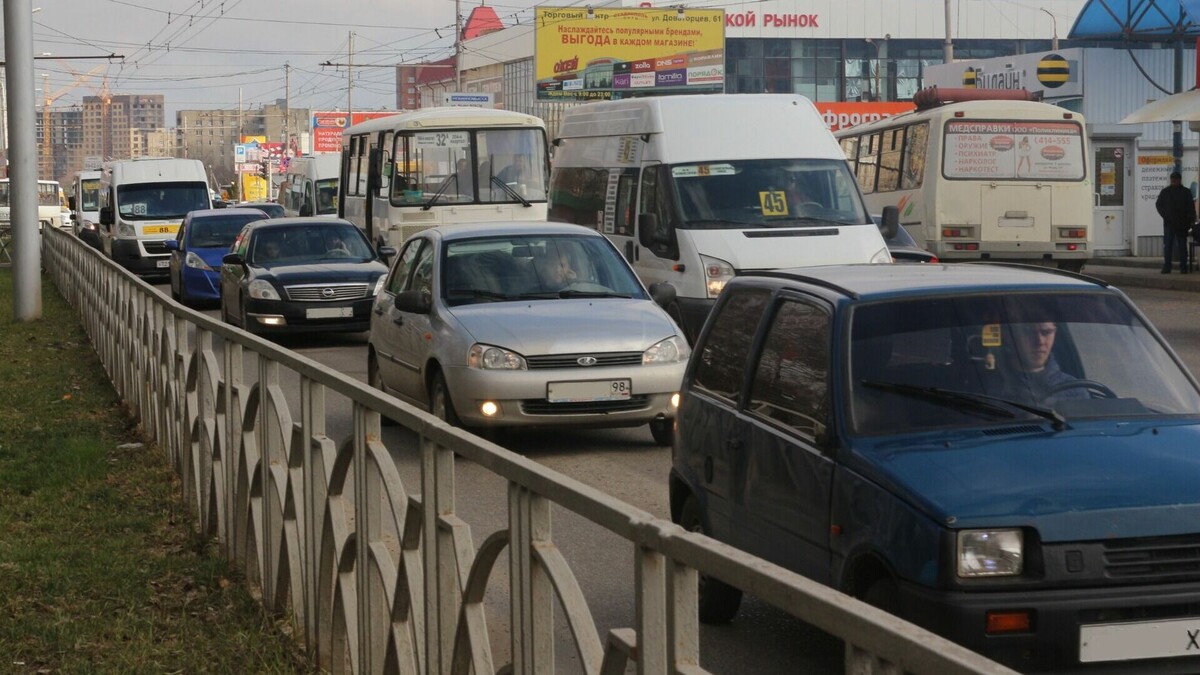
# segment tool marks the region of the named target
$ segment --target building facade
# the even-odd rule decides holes
[[[250,136],[263,137],[272,142],[291,142],[311,133],[311,111],[306,108],[288,108],[282,100],[255,110],[240,111],[236,109],[194,110],[179,110],[176,118],[177,156],[201,160],[218,183],[227,184],[236,181],[234,162],[235,149],[243,137]]]

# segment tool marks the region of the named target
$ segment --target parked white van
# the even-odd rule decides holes
[[[166,276],[169,272],[170,256],[163,242],[176,236],[183,219],[189,211],[213,208],[204,165],[199,160],[172,158],[139,158],[108,163],[102,168],[99,217],[100,223],[99,235],[103,252],[115,261],[139,275],[152,276]]]
[[[332,218],[337,217],[338,203],[338,184],[340,169],[340,153],[329,153],[291,158],[283,182],[280,186],[278,201],[283,206],[287,216],[320,216]]]
[[[569,108],[564,115],[552,165],[549,219],[591,226],[605,234],[622,250],[644,283],[671,282],[677,289],[677,302],[667,309],[693,341],[723,286],[739,272],[830,264],[892,262],[882,235],[899,222],[895,208],[885,210],[882,227],[874,224],[840,147],[811,102],[802,96],[761,94],[652,97],[595,103]]]

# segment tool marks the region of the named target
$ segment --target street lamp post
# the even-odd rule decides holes
[[[1050,16],[1052,20],[1052,50],[1058,51],[1059,47],[1058,37],[1057,35],[1056,18],[1053,13],[1050,12],[1044,8],[1040,8],[1040,10]]]

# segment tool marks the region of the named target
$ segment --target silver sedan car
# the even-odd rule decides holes
[[[680,330],[661,307],[672,300],[674,287],[660,283],[649,294],[613,245],[596,231],[570,224],[504,222],[434,228],[413,236],[404,244],[373,307],[369,343],[369,378],[372,385],[431,412],[448,422],[474,428],[535,426],[612,427],[649,424],[656,443],[670,445],[679,389],[690,350]]]

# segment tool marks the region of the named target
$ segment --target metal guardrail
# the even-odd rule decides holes
[[[815,582],[649,514],[435,418],[307,358],[177,304],[64,231],[45,228],[42,252],[44,265],[62,295],[76,309],[116,389],[140,419],[145,435],[166,450],[181,476],[185,497],[196,511],[201,536],[218,538],[224,553],[244,570],[269,610],[293,618],[298,635],[321,666],[333,672],[453,674],[554,673],[554,600],[560,601],[578,657],[588,675],[622,674],[631,660],[639,674],[701,674],[697,594],[698,571],[719,578],[845,641],[847,673],[1001,674],[1014,672],[922,629]],[[600,636],[572,568],[554,541],[550,512],[552,502],[625,539],[634,554],[635,625]],[[472,531],[455,508],[455,453],[507,481],[507,525],[475,546]],[[507,548],[511,662],[497,669],[492,657],[483,599],[496,562]],[[419,436],[420,485],[405,485],[381,436],[381,415],[396,421]],[[345,397],[352,404],[353,432],[339,443],[327,435],[327,393]],[[282,383],[296,378],[299,382],[299,411],[289,409]],[[214,348],[214,336],[224,341],[219,358]]]

